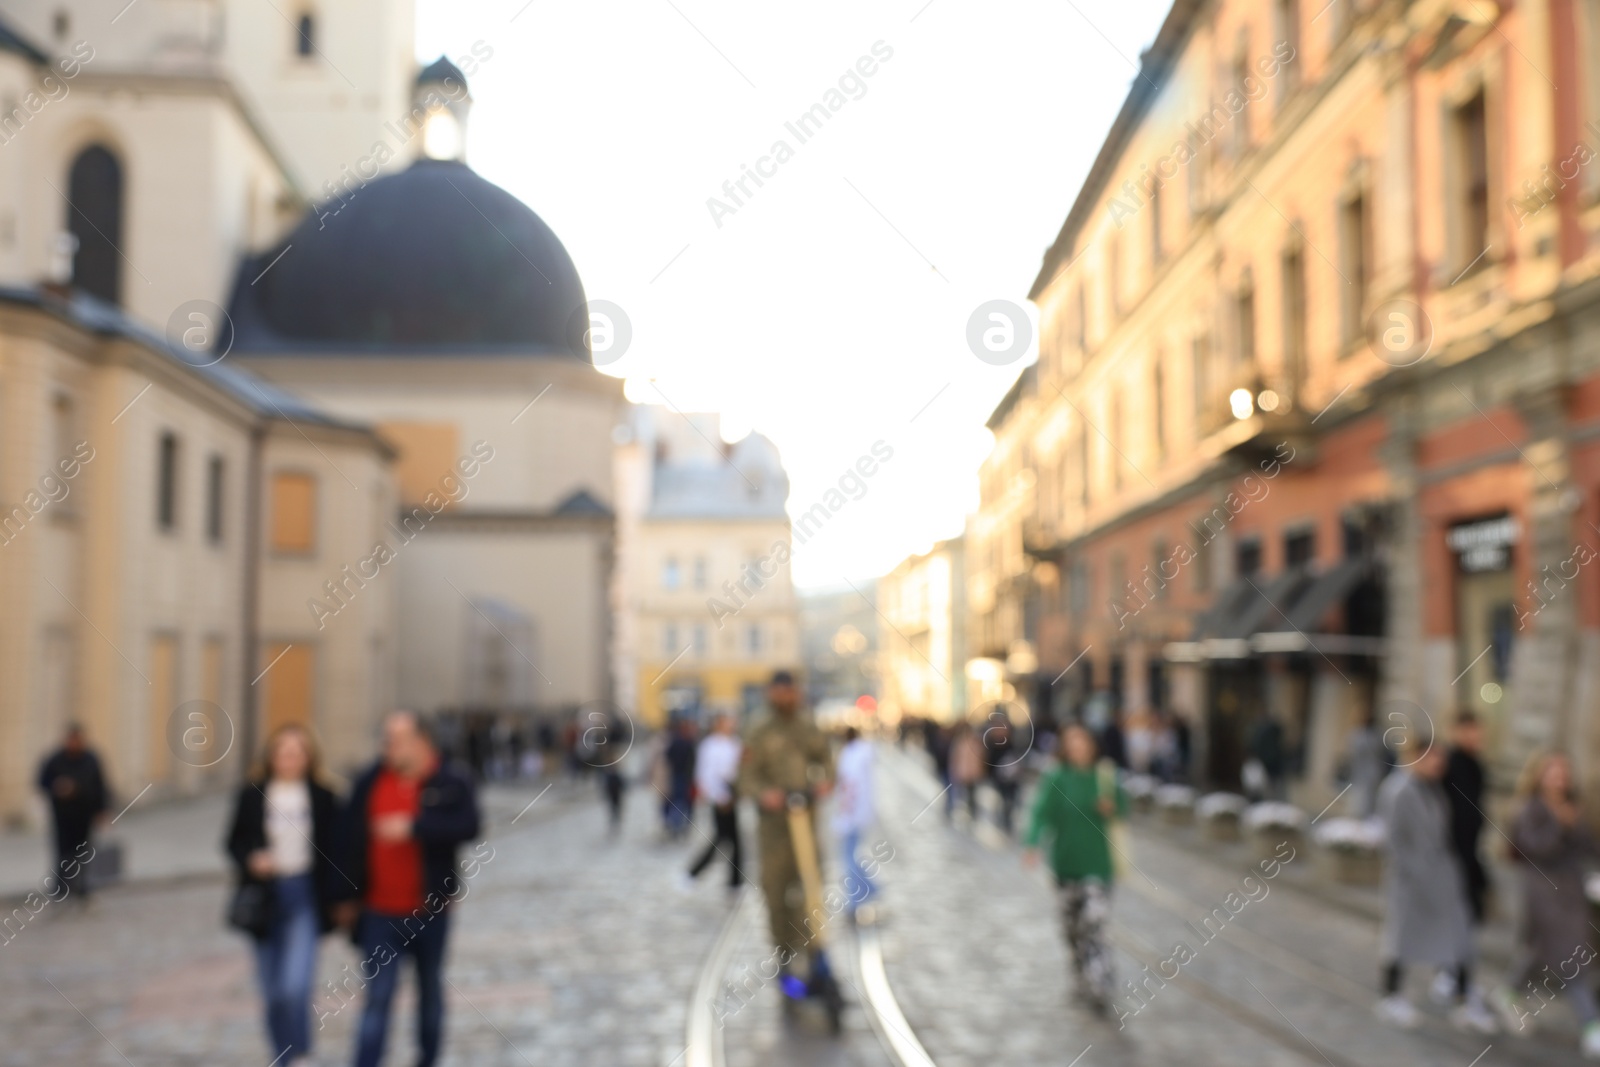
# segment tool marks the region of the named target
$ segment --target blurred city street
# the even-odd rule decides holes
[[[663,843],[648,785],[630,789],[625,829],[612,838],[592,782],[494,788],[487,793],[493,852],[461,906],[450,980],[450,1065],[583,1064],[664,1067],[693,1061],[689,1015],[709,1010],[728,1067],[897,1064],[884,1026],[904,1026],[936,1065],[1079,1063],[1084,1067],[1172,1063],[1204,1049],[1209,1062],[1270,1065],[1398,1063],[1462,1067],[1492,1045],[1495,1064],[1577,1064],[1562,1006],[1542,1015],[1540,1036],[1479,1038],[1451,1029],[1439,1009],[1412,1035],[1372,1024],[1370,978],[1378,964],[1376,925],[1359,900],[1331,901],[1316,879],[1290,877],[1301,856],[1171,983],[1145,984],[1141,1000],[1126,995],[1122,1025],[1070,1002],[1052,895],[1042,874],[1020,868],[1015,847],[989,820],[945,822],[939,785],[918,755],[882,746],[882,835],[894,851],[880,869],[886,892],[878,936],[890,988],[904,1019],[887,1024],[863,990],[857,932],[840,920],[831,932],[848,1002],[844,1035],[832,1038],[812,1005],[790,1006],[773,983],[750,983],[764,951],[760,900],[727,897],[718,877],[682,889],[680,868],[700,841]],[[246,944],[214,922],[226,899],[221,879],[198,876],[134,883],[99,894],[87,912],[55,904],[0,950],[0,1064],[263,1064]],[[1146,819],[1137,821],[1112,933],[1119,978],[1141,983],[1175,940],[1198,944],[1195,928],[1253,867],[1248,845],[1217,846]],[[316,998],[319,1053],[333,1061],[350,1045],[354,1010],[326,991]],[[337,937],[323,954],[318,988],[356,958]],[[722,969],[709,1003],[696,1002],[707,965]],[[152,942],[154,928],[185,933]],[[198,856],[211,842],[190,840],[187,849]],[[402,1049],[410,1034],[395,1024]]]
[[[1555,1067],[1600,1062],[1600,305],[1600,0],[812,0],[800,5],[711,0],[0,0],[0,1067]]]

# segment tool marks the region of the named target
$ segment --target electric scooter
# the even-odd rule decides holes
[[[843,998],[837,981],[832,973],[824,947],[824,936],[827,920],[822,901],[823,891],[809,797],[803,792],[790,793],[787,806],[788,825],[804,892],[806,915],[817,920],[811,944],[811,970],[809,980],[802,982],[797,979],[783,991],[792,998],[818,997],[827,1012],[831,1032],[837,1035],[842,1031]]]

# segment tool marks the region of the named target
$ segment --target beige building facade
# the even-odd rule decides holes
[[[799,669],[801,654],[798,607],[790,572],[791,532],[787,512],[788,480],[774,445],[754,432],[735,444],[721,444],[719,417],[713,414],[682,414],[657,406],[634,407],[626,438],[618,450],[619,483],[630,491],[618,523],[623,552],[618,577],[620,610],[617,673],[621,706],[636,709],[643,724],[661,726],[673,715],[746,714],[759,705],[775,668]]]
[[[1570,745],[1594,780],[1593,647],[1599,600],[1567,563],[1594,518],[1594,187],[1600,21],[1592,4],[1275,0],[1176,1],[1029,294],[1041,311],[1041,358],[995,416],[996,443],[975,528],[1007,542],[975,565],[979,590],[996,596],[994,655],[1018,633],[1037,648],[1037,663],[1007,676],[1037,709],[1077,715],[1090,703],[1134,716],[1161,709],[1190,719],[1198,779],[1236,787],[1252,734],[1269,718],[1281,725],[1308,803],[1334,796],[1340,748],[1366,715],[1423,732],[1470,708],[1488,722],[1500,782],[1538,744]],[[1032,499],[1014,522],[1022,469],[1032,472]]]
[[[879,631],[878,667],[882,689],[879,701],[880,720],[890,727],[905,717],[924,718],[947,724],[963,720],[974,705],[968,690],[968,589],[965,540],[959,538],[938,542],[929,552],[909,557],[876,582],[877,609],[886,628]]]
[[[11,606],[0,629],[0,669],[11,682],[0,697],[0,818],[9,824],[32,822],[39,814],[32,788],[33,765],[71,721],[82,723],[102,755],[117,795],[127,800],[147,791],[154,798],[232,781],[263,732],[288,717],[308,722],[323,734],[335,765],[345,768],[366,754],[383,681],[352,648],[392,641],[393,614],[378,596],[352,610],[346,647],[325,646],[317,667],[301,655],[317,646],[317,635],[279,625],[269,600],[310,589],[341,541],[378,523],[381,495],[358,501],[350,514],[320,513],[300,556],[305,574],[288,565],[276,545],[300,516],[283,514],[284,499],[267,488],[280,471],[306,469],[306,453],[318,448],[379,488],[390,485],[390,450],[371,431],[294,408],[292,423],[275,409],[294,403],[233,370],[195,366],[110,309],[65,294],[9,289],[0,294],[0,569],[0,592]]]

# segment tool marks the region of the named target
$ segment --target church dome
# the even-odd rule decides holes
[[[584,289],[573,262],[552,230],[521,201],[458,162],[424,159],[395,174],[381,177],[315,208],[281,244],[243,262],[229,310],[234,325],[234,350],[242,353],[439,354],[452,353],[567,354],[589,359]]]

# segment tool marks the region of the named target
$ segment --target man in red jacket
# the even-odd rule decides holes
[[[360,976],[368,985],[358,1034],[356,1067],[377,1067],[382,1060],[400,958],[409,953],[416,959],[419,991],[419,1067],[432,1067],[439,1055],[443,1023],[442,973],[451,904],[465,895],[466,887],[456,867],[458,846],[479,836],[480,821],[473,782],[444,763],[425,725],[411,712],[395,711],[385,720],[383,758],[356,781],[347,814],[341,864],[355,893],[344,909],[348,920],[359,910],[356,933],[362,952]]]

